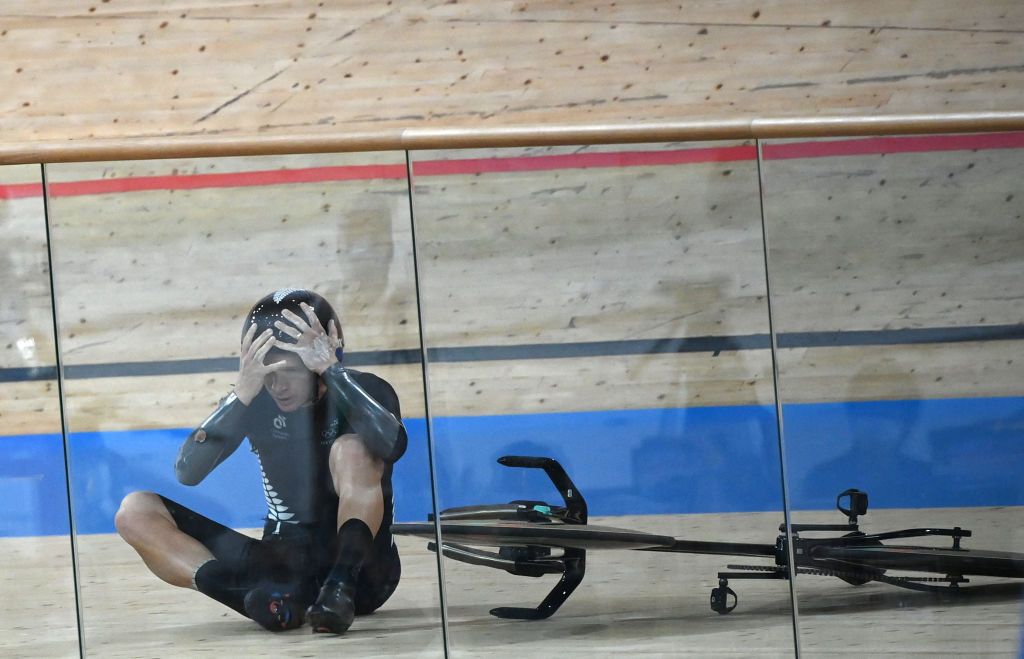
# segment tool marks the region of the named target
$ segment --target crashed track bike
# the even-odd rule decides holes
[[[509,503],[451,508],[441,512],[438,524],[431,515],[426,523],[394,523],[392,533],[434,539],[439,526],[443,556],[466,563],[504,570],[514,575],[535,577],[560,573],[560,580],[536,608],[500,607],[490,610],[497,618],[542,619],[553,615],[584,579],[587,550],[620,549],[657,552],[773,558],[773,564],[729,566],[718,574],[718,586],[711,590],[710,607],[722,615],[734,610],[739,600],[729,585],[729,579],[790,579],[790,555],[796,574],[832,576],[856,586],[875,581],[918,591],[957,592],[970,576],[1024,578],[1024,554],[964,548],[960,542],[972,532],[961,528],[912,528],[880,533],[866,533],[860,530],[857,519],[868,511],[867,493],[851,488],[837,496],[837,509],[848,518],[845,524],[791,524],[792,555],[783,523],[774,544],[698,541],[611,527],[587,525],[587,502],[556,459],[542,457],[504,456],[497,461],[504,466],[543,469],[563,498],[564,506],[553,506],[541,501],[518,500]],[[942,535],[951,538],[951,547],[886,544],[890,541]],[[800,533],[833,532],[838,536],[806,538]],[[895,575],[890,571],[925,573],[933,576]],[[478,546],[497,547],[498,551],[486,551]],[[429,550],[437,551],[436,542],[428,543]]]

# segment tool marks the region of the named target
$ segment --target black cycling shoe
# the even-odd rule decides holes
[[[308,608],[306,615],[314,633],[328,633],[341,634],[345,633],[352,623],[355,615],[354,597],[355,589],[349,585],[336,581],[332,581],[324,584],[315,603]]]
[[[293,594],[271,586],[260,586],[249,591],[244,598],[244,608],[246,615],[266,629],[277,632],[290,630],[300,627],[304,621],[303,612],[304,607],[293,598]]]

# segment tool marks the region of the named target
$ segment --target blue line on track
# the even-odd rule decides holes
[[[587,498],[592,515],[715,513],[780,510],[781,500],[773,405],[757,405],[436,418],[434,424],[439,499],[443,507],[536,498],[557,504],[557,494],[541,471],[504,468],[495,462],[502,454],[545,455],[560,459]],[[869,492],[872,508],[909,508],[1024,505],[1024,397],[784,404],[790,490],[794,509],[830,509],[838,492],[852,486]],[[258,527],[265,512],[258,466],[253,455],[242,447],[196,488],[176,483],[172,463],[190,429],[71,433],[70,456],[78,527],[82,533],[110,533],[119,500],[134,489],[152,489],[233,527]],[[67,533],[61,438],[55,435],[0,436],[0,502],[0,537]],[[424,419],[407,419],[411,447],[395,469],[396,516],[402,521],[425,520],[430,503]]]

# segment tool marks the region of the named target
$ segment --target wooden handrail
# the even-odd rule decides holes
[[[881,135],[961,133],[1024,130],[1024,111],[940,114],[772,118],[667,122],[640,124],[542,125],[494,128],[412,128],[370,132],[302,134],[283,136],[224,136],[192,135],[71,140],[58,142],[0,143],[0,165],[129,160],[408,150],[611,144],[756,139],[811,138]]]
[[[752,121],[751,132],[757,139],[844,137],[878,135],[939,134],[958,133],[1010,131],[1024,130],[1024,111],[1009,112],[989,112],[907,115],[756,119]]]

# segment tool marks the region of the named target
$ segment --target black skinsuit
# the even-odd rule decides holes
[[[336,437],[355,432],[325,394],[315,403],[291,412],[282,412],[264,388],[243,413],[237,438],[206,439],[201,443],[190,437],[181,448],[176,469],[181,481],[195,485],[238,447],[244,435],[260,463],[268,512],[261,541],[254,540],[167,499],[163,499],[180,530],[202,542],[217,559],[232,567],[240,581],[256,586],[270,582],[293,592],[296,598],[311,604],[336,556],[338,495],[334,492],[329,466],[329,454]],[[397,586],[401,569],[399,557],[390,532],[393,516],[392,464],[386,464],[381,483],[384,499],[384,513],[380,529],[374,540],[375,554],[362,568],[357,586],[356,614],[370,613],[384,603]],[[375,375],[349,370],[357,384],[400,421],[399,401],[390,384]],[[214,441],[222,442],[222,446],[209,444]]]

